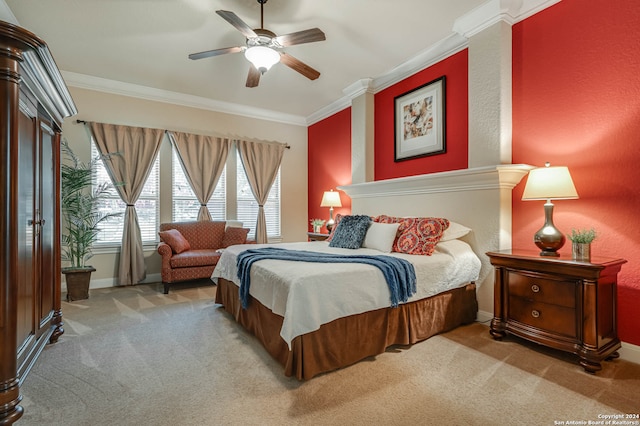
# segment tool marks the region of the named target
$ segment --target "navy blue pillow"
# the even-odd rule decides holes
[[[366,215],[353,215],[351,216],[344,216],[338,225],[334,233],[334,236],[328,246],[332,247],[354,249],[360,248],[362,244],[371,221],[370,217]]]

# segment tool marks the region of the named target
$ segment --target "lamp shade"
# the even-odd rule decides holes
[[[330,191],[325,191],[323,195],[320,207],[342,207],[342,206],[340,198],[339,193],[332,190]]]
[[[280,61],[280,54],[276,51],[268,47],[264,46],[254,46],[249,48],[245,52],[245,57],[254,65],[256,69],[263,73],[269,70],[272,66]]]
[[[549,162],[545,167],[537,168],[530,171],[528,177],[526,185],[522,196],[522,200],[540,200],[563,199],[575,199],[579,198],[570,174],[568,168],[564,166],[549,167]]]

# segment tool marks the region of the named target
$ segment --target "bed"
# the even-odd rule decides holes
[[[351,249],[331,247],[328,242],[283,243],[275,246],[284,249],[343,254],[386,255],[407,260],[414,266],[416,275],[416,293],[396,307],[390,307],[389,288],[380,270],[373,266],[364,264],[336,264],[296,262],[269,259],[256,262],[251,268],[250,301],[246,309],[241,306],[236,262],[238,255],[246,250],[264,247],[269,245],[237,245],[225,249],[212,276],[217,283],[216,301],[240,324],[260,341],[269,354],[283,366],[285,375],[307,380],[317,375],[353,364],[368,357],[380,354],[392,345],[409,345],[475,320],[477,313],[476,284],[481,268],[480,259],[466,242],[456,238],[447,238],[436,244],[432,254],[428,256],[392,252],[388,253],[372,248]]]

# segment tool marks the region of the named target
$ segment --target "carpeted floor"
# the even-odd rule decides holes
[[[214,301],[215,286],[178,286],[165,296],[159,284],[92,290],[90,299],[62,304],[66,331],[57,344],[48,346],[22,386],[24,414],[18,425],[408,425],[553,425],[602,420],[603,415],[640,413],[640,365],[618,360],[605,363],[603,370],[596,375],[585,374],[574,356],[546,349],[512,337],[498,343],[491,338],[486,325],[474,323],[409,347],[394,348],[379,356],[305,382],[284,377],[281,366],[271,359],[253,337],[244,332]]]

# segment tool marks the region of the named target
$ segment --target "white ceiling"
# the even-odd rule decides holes
[[[387,75],[395,68],[439,44],[453,35],[454,21],[487,0],[271,0],[264,6],[264,27],[280,35],[316,27],[324,31],[326,41],[287,47],[285,51],[322,73],[317,80],[311,81],[282,64],[277,64],[261,78],[259,88],[246,88],[245,83],[249,64],[241,53],[231,54],[194,61],[186,57],[191,53],[218,48],[244,45],[244,36],[214,12],[220,9],[232,11],[253,28],[260,28],[260,4],[255,0],[4,0],[19,23],[46,41],[68,84],[82,86],[73,82],[157,92],[234,107],[268,111],[302,121],[344,98],[344,90],[360,80]]]

